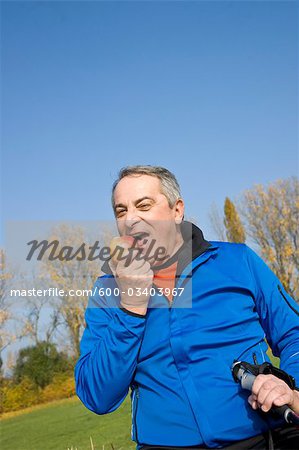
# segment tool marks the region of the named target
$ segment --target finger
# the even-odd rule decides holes
[[[140,251],[137,249],[131,249],[125,253],[120,257],[117,260],[118,264],[125,267],[131,266],[134,263],[136,267],[142,266],[146,260],[143,258],[138,258]]]
[[[260,402],[261,406],[261,408],[264,412],[268,412],[271,408],[273,405],[274,401],[283,395],[287,395],[285,394],[283,386],[277,385],[275,388],[270,391],[266,397],[263,402]]]
[[[128,264],[128,261],[120,261],[116,269],[118,276],[129,277],[139,276],[142,275],[142,276],[148,272],[150,268],[150,266],[145,265],[145,263],[141,261],[133,261]]]
[[[291,389],[284,383],[282,384],[277,384],[274,388],[274,389],[270,391],[268,395],[265,399],[263,403],[264,408],[263,409],[263,410],[268,411],[273,405],[276,406],[280,406],[284,404],[288,404],[292,402],[293,398],[293,393]],[[276,402],[278,401],[279,405]],[[282,401],[283,403],[280,402]]]
[[[129,248],[121,248],[120,246],[120,251],[114,255],[114,259],[118,261],[124,260],[130,256],[132,257],[132,256],[136,257],[136,255],[141,254],[140,249],[131,247]]]
[[[261,386],[259,390],[257,395],[257,399],[258,403],[262,406],[265,402],[266,398],[268,397],[269,393],[275,390],[276,390],[277,386],[279,386],[277,383],[271,380],[266,380]]]
[[[119,262],[119,268],[129,269],[127,270],[130,271],[137,271],[142,268],[143,273],[151,268],[150,264],[149,263],[146,259],[142,258],[143,259],[136,258],[136,255],[129,255],[128,257],[124,259]]]
[[[251,394],[248,398],[248,402],[251,406],[253,409],[257,409],[258,407],[255,397],[252,395]]]
[[[255,410],[259,409],[258,408],[258,403],[255,401],[253,401],[252,404],[252,408]]]
[[[259,374],[255,379],[252,388],[252,392],[257,395],[261,387],[266,381],[273,380],[274,377],[277,381],[278,379],[278,378],[271,375],[267,375]]]
[[[273,405],[276,406],[281,406],[290,404],[292,401],[292,400],[291,396],[287,393],[288,394],[284,394],[279,397],[278,397],[273,401]]]
[[[127,269],[129,270],[124,269],[119,271],[119,275],[122,275],[124,279],[125,278],[129,280],[131,279],[134,280],[146,280],[153,279],[153,272],[150,268],[138,267],[140,268],[132,269],[133,270]]]

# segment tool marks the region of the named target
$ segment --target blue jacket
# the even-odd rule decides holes
[[[119,307],[119,297],[114,289],[117,285],[112,275],[105,275],[97,279],[95,286],[97,293],[91,297],[86,313],[86,328],[81,341],[81,355],[75,369],[77,394],[86,407],[98,414],[106,414],[118,408],[131,388],[132,412],[132,439],[141,444],[172,446],[184,446],[201,445],[213,448],[226,446],[236,441],[257,435],[274,426],[251,408],[247,401],[249,391],[244,391],[232,378],[231,367],[234,359],[261,363],[268,360],[266,338],[274,354],[281,358],[281,368],[293,375],[299,385],[299,329],[298,306],[288,294],[268,266],[247,245],[210,241],[209,246],[186,267],[177,282],[177,287],[184,287],[184,293],[175,299],[171,308],[164,296],[152,295],[145,318],[127,313]]]

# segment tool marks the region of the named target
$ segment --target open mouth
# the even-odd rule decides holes
[[[149,233],[143,232],[137,232],[130,235],[131,236],[133,237],[138,247],[144,247],[148,241]]]

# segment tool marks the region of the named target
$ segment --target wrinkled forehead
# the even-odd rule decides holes
[[[127,176],[120,180],[115,189],[114,194],[114,204],[121,203],[125,203],[136,200],[140,198],[147,197],[155,198],[161,195],[161,184],[160,180],[156,177],[148,175],[131,175]]]

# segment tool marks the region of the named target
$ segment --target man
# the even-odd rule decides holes
[[[98,414],[105,414],[115,410],[123,401],[131,387],[132,409],[132,439],[136,441],[138,449],[182,449],[193,448],[266,449],[274,443],[276,449],[298,448],[299,431],[266,414],[272,406],[287,405],[299,415],[299,392],[275,375],[257,375],[253,385],[251,394],[234,381],[231,370],[233,361],[240,360],[257,365],[267,360],[265,336],[275,355],[280,356],[282,369],[294,377],[299,385],[299,323],[297,306],[276,277],[259,257],[244,244],[205,241],[201,231],[193,225],[190,233],[184,219],[184,205],[176,179],[166,168],[147,166],[135,166],[123,169],[113,187],[112,200],[119,236],[131,236],[135,241],[130,260],[123,257],[103,267],[107,273],[96,281],[96,286],[102,293],[91,298],[86,313],[86,327],[81,344],[81,355],[75,370],[77,393],[85,406]],[[157,251],[164,248],[163,256]]]

